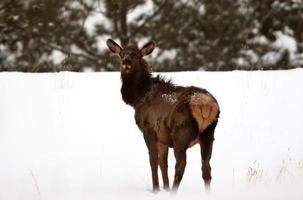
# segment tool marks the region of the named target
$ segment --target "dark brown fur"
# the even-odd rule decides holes
[[[214,132],[219,116],[219,107],[217,101],[209,92],[204,89],[193,87],[186,87],[176,86],[169,81],[165,80],[159,76],[153,77],[146,62],[142,57],[151,53],[155,46],[154,42],[147,43],[140,51],[135,44],[128,44],[124,50],[112,40],[108,40],[107,44],[111,51],[120,55],[121,61],[121,78],[122,82],[121,93],[124,101],[135,109],[135,119],[138,126],[142,132],[149,152],[150,162],[152,172],[153,190],[158,192],[159,188],[157,169],[159,165],[162,172],[162,176],[165,189],[169,189],[169,181],[167,171],[167,165],[168,147],[172,147],[176,158],[175,173],[173,188],[176,192],[178,188],[184,172],[186,164],[186,149],[199,142],[201,147],[202,167],[202,176],[206,185],[210,185],[211,175],[211,168],[209,163],[211,156]]]

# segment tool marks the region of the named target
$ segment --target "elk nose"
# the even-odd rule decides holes
[[[129,58],[125,58],[124,60],[123,58],[122,65],[131,65],[131,62]]]
[[[131,63],[130,59],[126,58],[127,59],[123,59],[122,62],[122,68],[127,71],[129,71],[131,68]]]

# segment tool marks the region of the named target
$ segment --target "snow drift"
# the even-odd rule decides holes
[[[171,195],[163,190],[156,196],[151,192],[152,184],[147,150],[143,138],[134,121],[132,108],[124,104],[121,99],[119,73],[77,73],[64,72],[60,73],[31,74],[17,73],[0,73],[0,199],[7,200],[24,199],[56,200],[79,199],[167,199]],[[303,195],[303,125],[302,121],[303,101],[303,69],[286,71],[248,72],[187,72],[166,74],[168,78],[173,78],[174,82],[181,85],[194,85],[208,89],[218,100],[221,108],[221,113],[215,136],[213,156],[211,161],[213,177],[211,193],[205,193],[202,181],[200,151],[198,144],[188,150],[185,174],[176,198],[207,199],[302,199]],[[169,163],[170,182],[172,183],[174,168],[174,157],[170,150]]]

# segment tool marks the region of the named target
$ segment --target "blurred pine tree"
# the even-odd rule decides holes
[[[185,1],[161,0],[74,0],[1,0],[0,5],[0,71],[15,71],[38,72],[67,70],[76,71],[81,71],[88,67],[98,71],[118,70],[117,59],[111,56],[105,46],[105,40],[109,37],[119,41],[123,46],[130,40],[143,41],[154,39],[157,43],[158,47],[153,56],[153,70],[158,71],[206,70],[226,70],[243,69],[247,70],[274,69],[286,69],[303,66],[303,0],[285,0],[221,0],[213,1],[189,0]],[[99,19],[94,25],[91,31],[85,27],[92,18]]]

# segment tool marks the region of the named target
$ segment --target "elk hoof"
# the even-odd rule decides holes
[[[170,191],[169,185],[164,185],[163,189],[168,192],[169,191]]]
[[[211,188],[210,186],[211,184],[211,180],[205,180],[204,184],[205,188],[206,193],[207,192],[210,192]]]
[[[159,186],[155,186],[154,188],[153,186],[153,193],[156,194],[160,191]]]

